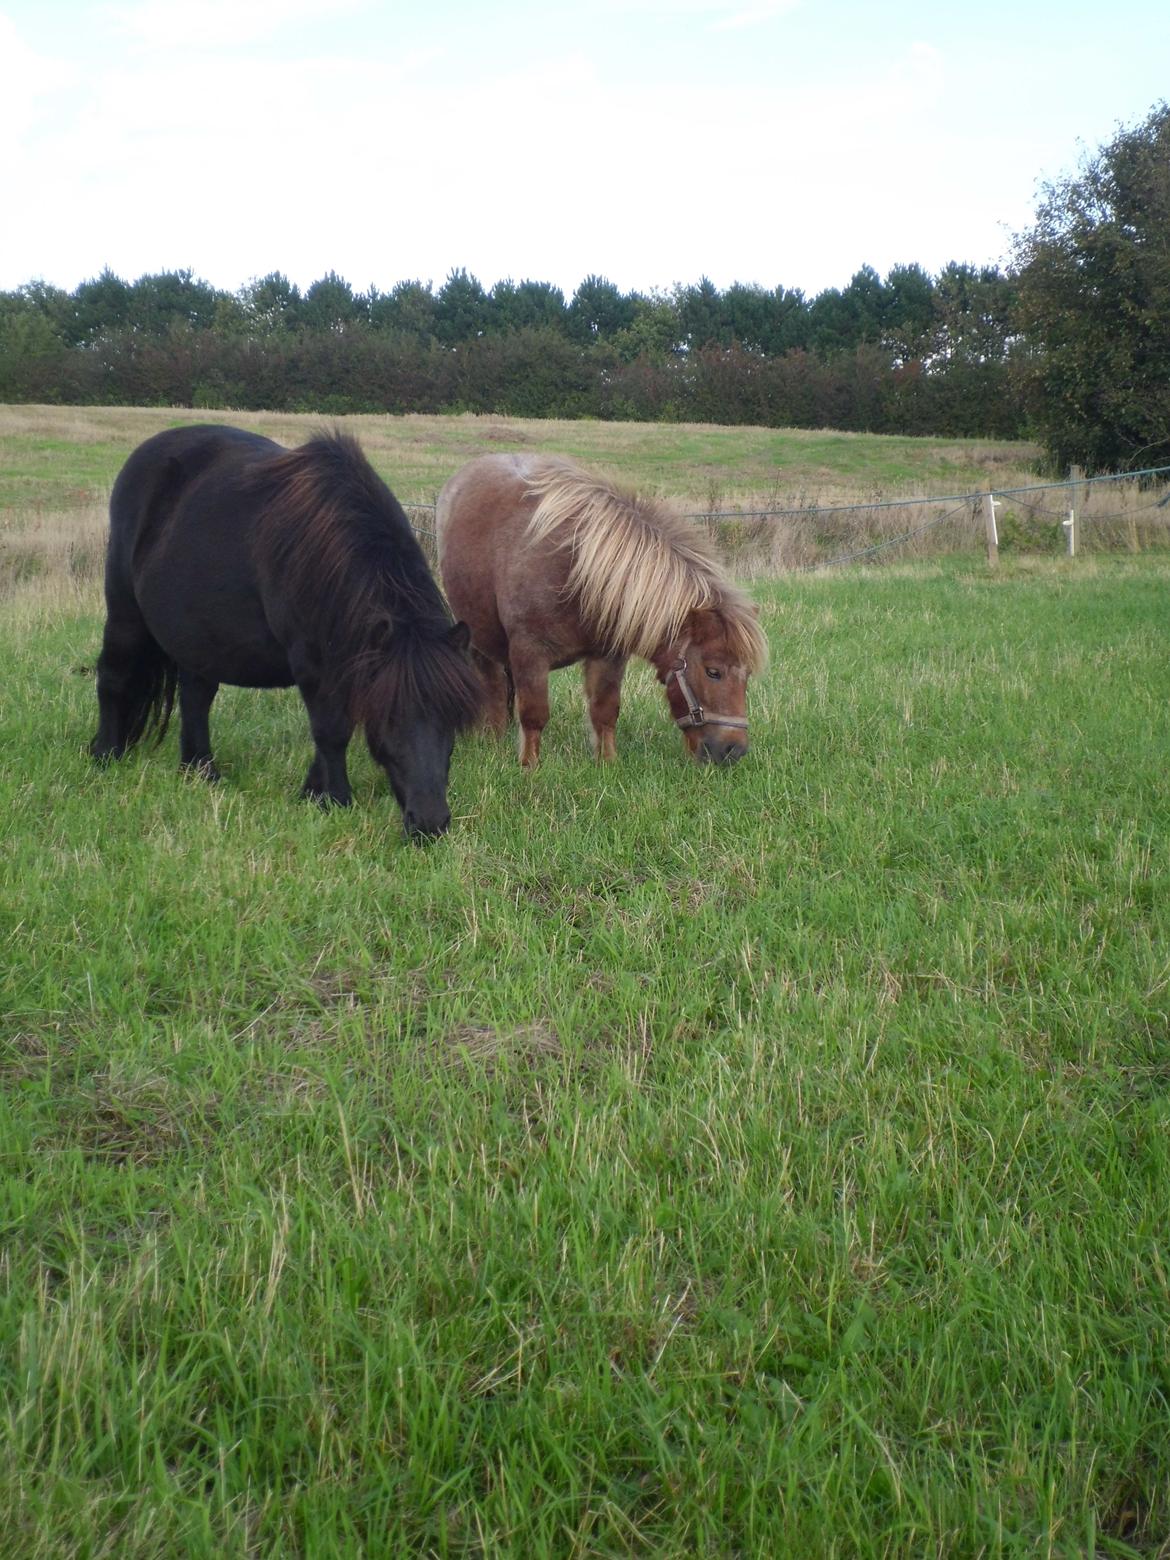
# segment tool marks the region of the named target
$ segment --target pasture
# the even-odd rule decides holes
[[[645,669],[630,671],[614,766],[589,760],[578,673],[557,673],[540,769],[521,772],[511,740],[464,739],[451,766],[452,833],[426,849],[407,846],[381,771],[353,745],[354,809],[326,813],[295,800],[309,750],[297,695],[224,689],[213,715],[222,786],[178,776],[175,735],[103,771],[88,763],[101,613],[95,570],[101,486],[164,413],[116,413],[120,456],[67,430],[107,414],[5,410],[6,483],[8,567],[1,604],[0,1096],[4,1241],[0,1250],[0,1551],[26,1555],[1157,1555],[1170,1535],[1170,670],[1165,556],[1005,561],[993,575],[975,558],[755,582],[773,663],[749,693],[753,751],[732,771],[694,768]],[[612,432],[697,497],[754,430],[622,429]],[[400,485],[389,457],[376,462],[403,499],[425,497],[431,449]],[[567,450],[597,460],[611,430],[588,425]],[[507,447],[508,425],[463,430],[472,447]],[[289,440],[285,419],[246,420]]]

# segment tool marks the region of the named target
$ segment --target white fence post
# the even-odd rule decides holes
[[[995,509],[998,502],[989,491],[984,498],[984,506],[987,552],[987,560],[990,567],[996,567],[998,562],[998,534],[995,515]]]
[[[1075,508],[1069,508],[1068,517],[1062,524],[1066,532],[1067,542],[1067,555],[1071,558],[1076,556],[1076,515]]]

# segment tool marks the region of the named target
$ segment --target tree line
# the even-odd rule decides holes
[[[0,295],[0,400],[316,411],[331,413],[462,410],[530,416],[673,419],[901,432],[1012,435],[1020,430],[1007,372],[1012,346],[1013,285],[999,270],[954,263],[934,277],[915,264],[895,268],[884,278],[864,266],[846,286],[807,298],[798,290],[736,284],[720,292],[707,278],[662,294],[625,293],[601,276],[589,276],[569,299],[549,282],[504,280],[489,290],[464,269],[453,270],[439,289],[417,281],[361,292],[332,271],[303,291],[278,272],[231,292],[216,289],[187,271],[150,274],[129,282],[109,271],[69,292],[37,281]]]
[[[1170,458],[1170,110],[1164,105],[1097,153],[1078,175],[1046,188],[1034,228],[1016,239],[1014,263],[1005,269],[953,262],[932,276],[916,263],[893,267],[885,277],[864,265],[846,285],[808,297],[798,289],[737,284],[720,291],[707,278],[660,293],[623,292],[601,275],[587,276],[570,299],[548,282],[503,280],[488,289],[464,269],[453,269],[438,289],[416,280],[362,292],[332,271],[302,291],[279,271],[224,292],[183,269],[125,280],[108,270],[69,292],[37,280],[0,295],[0,400],[351,413],[469,411],[509,415],[703,421],[948,436],[1039,437],[1054,464],[1114,469]]]

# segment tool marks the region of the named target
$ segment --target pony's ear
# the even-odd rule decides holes
[[[471,641],[470,629],[465,622],[459,621],[448,631],[447,640],[452,647],[458,651],[463,652],[469,649]]]

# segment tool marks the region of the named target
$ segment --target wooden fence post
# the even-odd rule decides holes
[[[987,559],[989,567],[996,568],[998,561],[998,534],[995,515],[995,509],[997,502],[989,491],[984,497],[984,509],[987,549]]]

